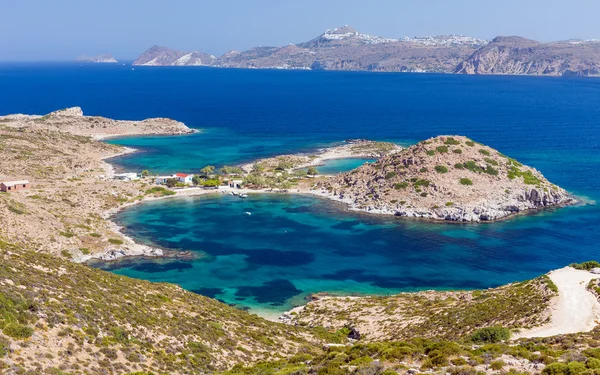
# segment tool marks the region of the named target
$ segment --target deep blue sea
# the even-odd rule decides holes
[[[110,142],[139,148],[139,153],[111,161],[124,169],[160,172],[194,172],[206,165],[235,164],[282,153],[307,152],[351,138],[386,140],[408,145],[439,134],[460,134],[473,138],[540,170],[547,178],[588,201],[600,200],[600,80],[591,78],[520,77],[216,69],[192,67],[166,68],[64,64],[0,64],[0,114],[19,113],[43,114],[67,106],[81,106],[86,114],[125,119],[172,117],[202,131],[191,136],[122,138]],[[117,273],[150,280],[175,282],[190,290],[258,311],[278,312],[301,302],[308,293],[319,292],[386,294],[406,290],[490,287],[532,277],[574,262],[600,258],[600,209],[594,204],[543,212],[493,224],[469,225],[430,223],[352,213],[335,203],[304,196],[257,195],[246,199],[219,195],[152,202],[129,209],[115,217],[130,235],[145,243],[197,252],[200,258],[194,261],[132,260],[100,266]],[[322,168],[330,173],[354,167],[364,161],[336,161]]]

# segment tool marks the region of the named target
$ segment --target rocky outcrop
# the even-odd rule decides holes
[[[458,65],[455,72],[465,74],[499,74],[522,75],[543,75],[558,76],[567,75],[596,76],[600,74],[600,42],[592,41],[573,41],[549,43],[543,43],[518,37],[497,37],[492,42],[478,50],[465,61]]]
[[[440,136],[420,143],[394,154],[383,157],[375,163],[363,166],[353,171],[319,183],[313,193],[347,203],[354,209],[375,213],[450,221],[472,222],[497,220],[524,211],[576,203],[574,198],[561,188],[551,183],[538,171],[483,145],[461,136]]]

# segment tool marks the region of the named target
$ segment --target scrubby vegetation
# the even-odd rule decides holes
[[[371,341],[384,340],[403,340],[415,337],[426,337],[450,340],[470,340],[477,329],[500,326],[510,329],[515,329],[543,324],[547,319],[546,313],[549,302],[556,292],[549,287],[544,276],[534,280],[489,290],[466,292],[426,292],[415,294],[402,294],[386,297],[368,297],[356,299],[332,298],[315,301],[308,304],[292,319],[299,324],[310,326],[324,326],[335,330],[348,325],[356,327],[363,335],[363,340]],[[499,334],[495,328],[481,331],[480,335],[488,334],[491,336]],[[380,316],[375,323],[366,323],[374,316]]]
[[[403,341],[381,342],[329,348],[323,353],[309,351],[285,360],[260,363],[250,367],[236,366],[224,374],[229,375],[323,374],[361,374],[378,375],[409,374],[432,372],[438,374],[464,375],[489,374],[507,374],[511,375],[530,374],[557,375],[596,375],[600,368],[600,350],[596,348],[600,343],[600,328],[588,334],[565,335],[544,339],[533,339],[521,340],[514,344],[508,343],[481,344],[474,346],[470,341],[444,341],[415,338]]]
[[[570,264],[570,267],[580,270],[586,270],[588,271],[594,268],[600,268],[600,263],[596,261],[587,261],[578,264],[576,263]]]
[[[286,326],[269,322],[211,299],[185,291],[175,285],[157,284],[116,275],[42,254],[27,251],[4,242],[0,249],[0,328],[5,336],[0,336],[0,346],[9,338],[17,348],[15,353],[0,355],[0,368],[8,359],[18,368],[38,368],[38,373],[50,373],[53,362],[50,358],[59,358],[64,372],[70,374],[96,374],[150,371],[163,374],[212,372],[237,363],[248,363],[253,360],[271,358],[275,355],[293,355],[303,346],[317,348],[320,340],[335,340],[335,334]],[[60,346],[50,345],[52,340],[60,340],[65,343]],[[26,341],[30,337],[36,343],[33,347]]]

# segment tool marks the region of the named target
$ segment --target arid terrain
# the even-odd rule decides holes
[[[320,182],[315,193],[349,204],[352,208],[369,212],[450,221],[488,221],[500,219],[516,213],[534,209],[571,204],[576,201],[567,192],[545,179],[540,172],[498,152],[498,151],[462,136],[440,136],[421,142],[404,150],[382,158],[376,162]]]

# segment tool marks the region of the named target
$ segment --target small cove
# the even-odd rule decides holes
[[[552,269],[561,267],[573,261],[573,254],[563,248],[574,230],[592,225],[588,220],[599,212],[595,206],[580,206],[540,212],[536,215],[520,216],[508,221],[489,224],[457,224],[435,223],[379,216],[347,211],[343,205],[314,197],[298,195],[254,194],[246,199],[218,194],[200,197],[184,197],[145,203],[119,213],[115,218],[127,234],[142,242],[173,249],[190,250],[200,255],[196,260],[133,259],[93,265],[124,275],[149,280],[176,283],[189,290],[271,317],[303,302],[310,293],[327,292],[338,294],[383,294],[430,289],[467,289],[491,287],[535,277]],[[578,238],[577,260],[592,259],[597,252],[593,238]]]

